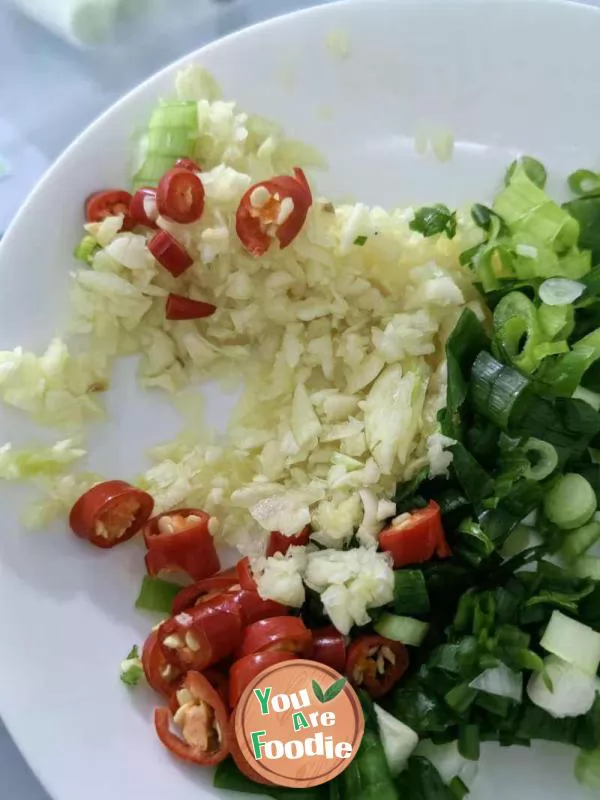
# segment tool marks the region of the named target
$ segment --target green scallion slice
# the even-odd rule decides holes
[[[563,530],[570,530],[580,528],[590,519],[597,509],[597,499],[595,491],[589,482],[581,475],[574,473],[566,473],[560,477],[544,498],[544,512],[549,520]]]

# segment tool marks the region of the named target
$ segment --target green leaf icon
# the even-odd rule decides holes
[[[324,694],[320,686],[317,681],[313,679],[312,682],[312,688],[316,698],[323,704],[325,700]]]
[[[323,702],[328,702],[332,700],[339,695],[339,694],[343,689],[347,681],[346,678],[340,678],[333,683],[324,693],[324,698]]]

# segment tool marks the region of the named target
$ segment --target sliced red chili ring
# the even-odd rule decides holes
[[[295,654],[288,652],[265,651],[265,652],[251,653],[235,661],[230,668],[229,695],[229,706],[234,709],[248,684],[264,670],[271,666],[299,658]]]
[[[167,661],[185,671],[190,669],[203,670],[221,661],[237,649],[241,640],[242,622],[241,615],[235,604],[223,605],[218,597],[213,600],[180,613],[161,624],[158,630],[158,636],[162,651]]]
[[[416,510],[398,523],[391,525],[382,531],[379,538],[379,544],[382,550],[391,553],[396,568],[418,563],[423,563],[433,558],[434,554],[441,558],[451,557],[452,552],[447,543],[442,525],[440,506],[432,499],[425,508]]]
[[[227,711],[222,700],[205,676],[195,671],[190,671],[176,694],[178,708],[173,717],[173,722],[181,728],[181,738],[170,730],[171,714],[168,708],[155,709],[155,726],[159,739],[172,753],[182,760],[205,766],[213,766],[221,762],[229,755],[231,735]]]
[[[152,518],[144,527],[144,538],[148,551],[146,555],[146,565],[148,573],[153,576],[166,571],[183,571],[197,581],[215,574],[220,570],[220,564],[213,538],[208,529],[210,516],[200,509],[178,509]]]
[[[124,190],[116,189],[110,189],[97,192],[89,196],[85,205],[85,215],[88,223],[94,223],[103,221],[107,217],[123,215],[122,231],[130,230],[133,226],[133,222],[129,215],[129,211],[131,199],[130,193]]]
[[[220,670],[215,668],[211,668],[204,671],[203,674],[216,691],[226,707],[229,708],[229,676]]]
[[[158,210],[156,204],[156,190],[151,187],[144,187],[137,190],[133,196],[129,208],[129,214],[134,223],[143,226],[154,229],[158,228],[156,221],[158,214]]]
[[[346,663],[346,638],[333,626],[329,626],[312,631],[313,639],[313,648],[312,659],[318,662],[328,665],[340,673],[344,675]]]
[[[193,260],[184,248],[171,234],[162,230],[155,234],[148,244],[148,248],[150,252],[157,261],[175,277],[179,277],[189,268],[194,264]]]
[[[285,554],[291,546],[303,546],[308,544],[311,533],[311,526],[307,526],[297,534],[291,536],[287,536],[278,531],[271,532],[266,554],[269,558],[277,553]]]
[[[290,611],[287,607],[275,601],[261,598],[257,592],[248,590],[241,589],[237,590],[230,589],[228,593],[232,596],[233,601],[238,605],[242,618],[242,623],[246,626],[263,619],[287,615]]]
[[[249,557],[245,557],[238,561],[236,566],[239,582],[242,588],[249,591],[257,591],[257,585],[253,575]]]
[[[159,181],[156,197],[159,214],[164,217],[181,224],[187,224],[197,221],[203,213],[205,195],[203,183],[198,175],[186,168],[176,167],[167,172]]]
[[[376,699],[386,694],[402,677],[409,665],[409,659],[406,647],[401,643],[376,635],[365,635],[359,637],[351,643],[348,649],[346,668],[346,674],[355,687],[366,689],[370,696]]]
[[[236,232],[243,246],[254,256],[261,256],[267,251],[276,237],[282,249],[288,246],[301,230],[312,202],[312,196],[305,175],[299,168],[294,168],[295,177],[287,175],[278,176],[251,186],[242,197],[236,215]]]
[[[207,601],[221,594],[237,584],[238,579],[237,574],[227,575],[220,573],[211,577],[198,581],[191,585],[182,589],[176,596],[173,602],[172,613],[177,614],[190,608]]]
[[[205,302],[195,300],[179,295],[171,293],[167,297],[165,315],[168,320],[190,320],[208,317],[213,315],[216,310],[216,306]]]
[[[180,669],[167,661],[162,651],[158,638],[158,632],[155,630],[150,633],[143,647],[141,661],[148,684],[158,693],[169,699],[183,674]]]
[[[264,619],[251,624],[243,631],[240,645],[236,654],[238,658],[257,652],[270,651],[281,651],[294,653],[302,657],[310,657],[312,650],[312,636],[311,632],[298,617],[282,616]]]
[[[114,480],[98,484],[87,491],[77,500],[70,512],[69,523],[72,530],[79,538],[85,539],[96,546],[105,549],[111,548],[128,540],[142,528],[153,510],[154,502],[150,495],[124,481]]]

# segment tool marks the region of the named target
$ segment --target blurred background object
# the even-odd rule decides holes
[[[165,22],[175,17],[184,18],[198,21],[210,14],[215,5],[235,2],[235,0],[196,0],[186,3],[167,0],[11,0],[14,6],[22,11],[32,19],[77,46],[99,46],[132,35],[139,40],[142,33],[161,30]]]

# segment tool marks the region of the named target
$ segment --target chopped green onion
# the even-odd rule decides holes
[[[589,523],[575,530],[569,532],[561,549],[560,554],[567,562],[571,563],[576,561],[582,556],[584,556],[593,545],[600,540],[600,522],[596,521],[590,521]]]
[[[509,185],[518,165],[522,167],[527,176],[538,188],[543,189],[547,180],[547,173],[543,164],[536,159],[530,156],[524,155],[511,163],[507,170],[505,177],[505,185]]]
[[[543,304],[537,308],[537,318],[543,332],[548,338],[553,339],[558,337],[567,338],[572,332],[574,325],[574,308],[571,306],[551,306]]]
[[[474,704],[483,709],[491,714],[495,717],[506,718],[514,706],[513,702],[505,698],[500,697],[483,693],[479,693]]]
[[[497,696],[509,699],[519,703],[522,701],[523,688],[523,675],[510,669],[502,663],[495,667],[487,669],[471,681],[469,685],[473,688],[491,695]]]
[[[578,245],[581,250],[589,250],[594,264],[597,264],[600,257],[600,197],[592,195],[587,195],[565,203],[563,208],[578,225]],[[566,277],[577,278],[584,276],[571,274]]]
[[[563,356],[545,372],[543,378],[552,388],[555,393],[570,396],[577,388],[586,372],[600,357],[600,327],[573,344],[571,351]]]
[[[572,398],[575,399],[581,400],[589,405],[597,411],[600,411],[600,394],[589,390],[580,386],[572,393]]]
[[[531,387],[529,380],[518,371],[497,361],[488,353],[484,351],[479,354],[474,363],[471,375],[470,395],[473,407],[476,411],[498,426],[505,429],[513,422],[514,418],[519,416],[527,401]]]
[[[456,800],[463,800],[469,795],[470,791],[469,787],[457,776],[454,776],[448,785]]]
[[[475,409],[481,413],[480,409],[487,408],[492,388],[497,378],[501,375],[504,365],[499,361],[495,359],[488,353],[484,351],[478,355],[473,364],[469,388],[470,400]]]
[[[123,683],[129,686],[133,686],[137,685],[144,675],[143,669],[139,655],[138,647],[135,644],[124,661],[120,664],[120,678]]]
[[[577,259],[564,261],[566,255],[577,246],[580,231],[578,222],[571,216],[570,209],[562,209],[530,178],[524,165],[519,161],[511,176],[510,183],[495,199],[494,209],[505,221],[509,227],[514,243],[530,244],[537,247],[544,259],[531,259],[530,277],[552,277],[556,275],[577,279],[589,271],[589,260],[585,263]],[[579,256],[579,252],[575,251],[573,255]],[[586,246],[579,242],[580,247]]]
[[[157,578],[144,576],[138,597],[135,603],[135,607],[142,610],[152,611],[170,614],[172,609],[172,602],[175,597],[182,588],[180,585]]]
[[[471,208],[471,216],[476,225],[487,232],[490,232],[494,221],[496,219],[501,232],[505,227],[504,222],[500,216],[492,209],[482,204],[476,203]]]
[[[527,470],[524,477],[537,481],[541,481],[548,477],[556,468],[558,464],[558,455],[556,450],[553,445],[538,439],[534,437],[530,437],[523,445],[523,450],[530,460],[530,453],[536,455],[535,463],[530,466]]]
[[[447,692],[444,697],[446,704],[458,714],[464,714],[474,702],[477,697],[478,692],[466,683],[462,683],[454,687]]]
[[[539,645],[548,652],[579,668],[590,675],[596,675],[600,663],[600,635],[588,626],[565,615],[555,609]]]
[[[575,766],[575,776],[578,782],[587,788],[600,790],[600,748],[592,751],[582,750],[579,754]]]
[[[134,183],[136,187],[156,184],[165,172],[172,167],[178,158],[193,157],[198,136],[198,118],[197,103],[182,101],[162,101],[151,117],[145,142],[145,155],[143,164],[135,176]]]
[[[448,379],[448,385],[446,399],[446,407],[442,414],[442,433],[456,439],[460,438],[461,418],[461,409],[467,397],[468,389],[468,378],[477,354],[488,346],[488,339],[482,324],[471,309],[465,308],[446,342],[446,352]]]
[[[460,523],[458,530],[461,536],[457,541],[455,545],[455,550],[467,561],[474,566],[477,566],[495,551],[495,545],[489,535],[485,532],[480,524],[468,518]]]
[[[575,562],[573,572],[579,577],[585,579],[590,579],[599,583],[600,583],[600,558],[592,556],[583,556]]]
[[[525,372],[533,372],[539,364],[540,359],[535,350],[542,340],[542,337],[535,307],[525,294],[516,291],[508,294],[499,302],[495,309],[493,318],[496,343],[500,349],[516,367]]]
[[[417,647],[421,645],[426,636],[429,629],[429,624],[412,618],[388,613],[383,613],[374,624],[374,628],[378,634],[386,638],[403,643],[405,645]]]
[[[569,176],[567,181],[569,187],[574,194],[581,196],[600,193],[600,174],[587,169],[578,169]]]
[[[543,543],[543,539],[539,533],[531,527],[524,524],[518,524],[512,531],[506,540],[500,552],[504,559],[509,559],[533,547],[537,547]]]
[[[590,519],[597,509],[597,498],[594,489],[584,477],[575,473],[567,473],[562,475],[548,492],[544,500],[544,511],[549,520],[560,528],[566,530],[576,529],[583,525]]]
[[[96,240],[90,235],[86,235],[81,240],[74,250],[74,258],[87,264],[91,264],[95,253],[100,249]]]
[[[134,177],[134,189],[156,185],[164,174],[173,167],[176,160],[173,156],[156,154],[157,153],[148,153],[141,168]]]
[[[458,746],[459,752],[465,759],[473,761],[478,761],[480,757],[480,739],[479,726],[476,724],[465,724],[459,726],[458,739]]]
[[[404,615],[420,615],[428,613],[430,609],[430,602],[425,579],[422,570],[396,570],[394,573],[394,609],[397,614]]]
[[[443,744],[437,745],[428,739],[421,739],[415,754],[421,756],[429,761],[439,773],[445,784],[451,785],[455,779],[460,781],[463,786],[471,786],[477,775],[478,767],[476,763],[463,758],[459,752],[457,742],[453,741]],[[409,800],[405,796],[402,800]]]
[[[409,228],[414,231],[421,233],[424,237],[430,237],[439,234],[445,233],[450,240],[455,236],[457,227],[456,212],[451,212],[444,204],[438,204],[431,207],[423,207],[417,210],[413,219],[409,224]]]
[[[583,293],[586,288],[585,284],[564,278],[549,278],[540,285],[538,292],[542,302],[549,306],[558,306],[569,305],[575,302]]]
[[[368,237],[363,235],[358,235],[354,240],[354,245],[359,246],[364,246],[364,245],[367,241]]]

